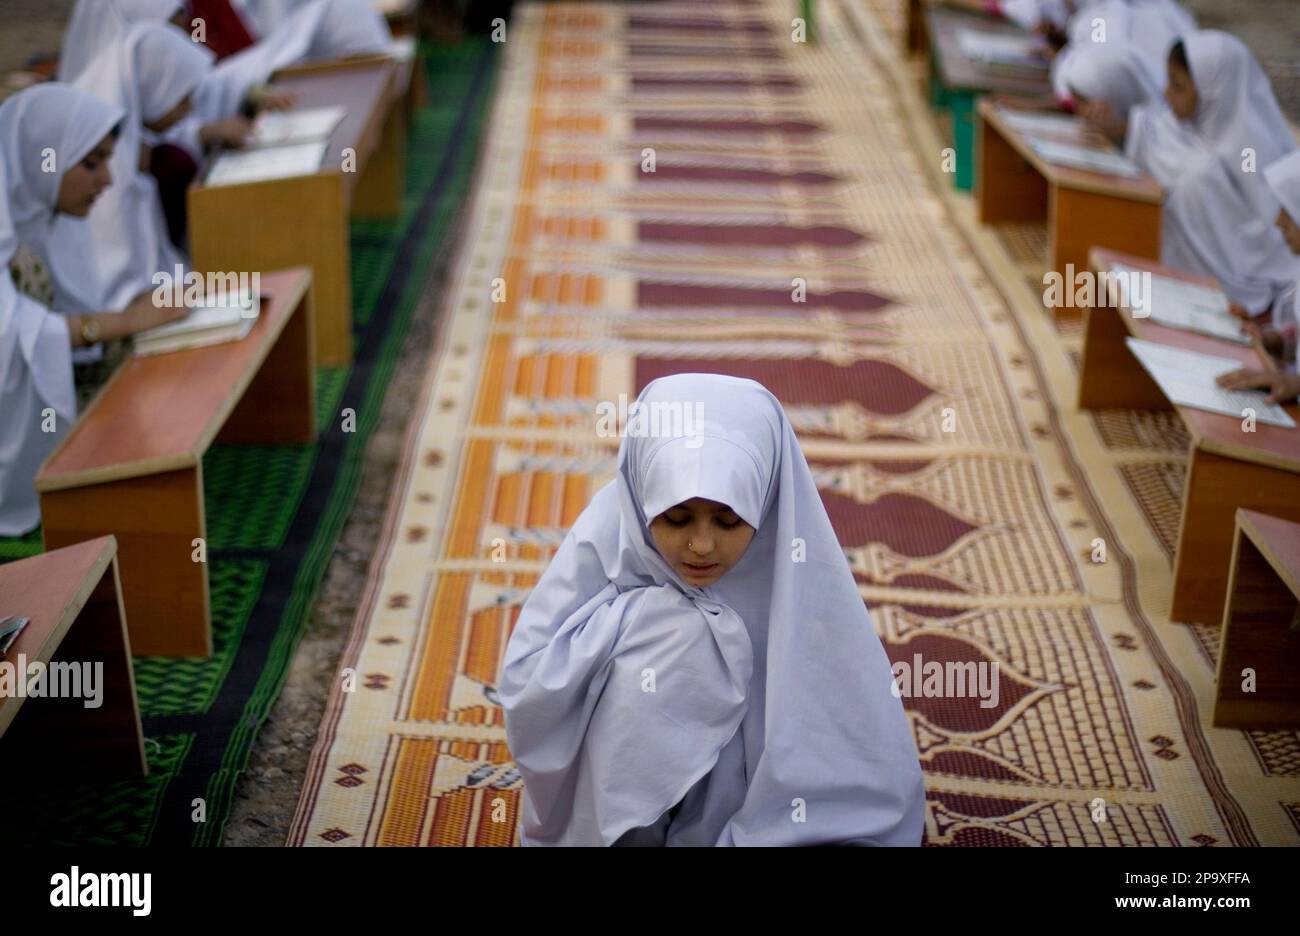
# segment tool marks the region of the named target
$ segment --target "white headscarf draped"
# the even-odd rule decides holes
[[[1264,171],[1265,179],[1271,190],[1294,224],[1300,224],[1300,150],[1295,150],[1285,157],[1269,165]],[[1300,258],[1296,258],[1293,263],[1294,278],[1290,287],[1281,298],[1275,310],[1273,324],[1275,328],[1295,328],[1299,318],[1297,306],[1300,301]],[[1294,371],[1297,362],[1291,361],[1288,368]]]
[[[304,60],[322,60],[385,52],[392,43],[392,37],[382,17],[364,0],[276,0],[270,7],[247,2],[241,11],[258,37],[256,44],[218,62],[196,97],[196,114],[205,122],[226,118],[237,112],[252,86],[267,82],[276,71]]]
[[[168,20],[183,7],[179,0],[77,0],[65,32],[58,68],[58,80],[68,82],[74,81],[101,50],[117,41],[135,22]]]
[[[213,54],[167,23],[149,22],[133,25],[120,41],[104,49],[76,80],[74,85],[126,110],[127,118],[123,123],[111,165],[114,184],[91,209],[87,226],[60,219],[49,242],[49,265],[60,302],[76,312],[121,309],[142,292],[154,288],[153,277],[158,270],[170,272],[184,259],[170,242],[154,177],[138,169],[144,122],[160,119],[194,91],[209,69]],[[95,291],[84,289],[87,264],[96,269]]]
[[[1071,18],[1067,31],[1068,43],[1052,62],[1052,86],[1059,97],[1068,95],[1061,73],[1075,56],[1091,48],[1119,43],[1133,47],[1152,84],[1162,92],[1167,82],[1167,53],[1181,35],[1197,29],[1194,17],[1174,0],[1097,0],[1079,8]]]
[[[789,421],[776,398],[754,381],[709,374],[686,374],[655,380],[638,397],[646,408],[703,407],[703,422],[683,436],[648,438],[629,431],[620,448],[618,477],[599,491],[578,519],[520,612],[504,658],[499,689],[510,747],[525,781],[521,836],[526,844],[611,844],[629,830],[650,826],[681,803],[667,830],[667,844],[730,845],[840,843],[917,845],[923,828],[924,793],[916,749],[901,703],[891,691],[893,675]],[[725,503],[757,531],[743,558],[714,585],[703,589],[688,585],[655,549],[647,525],[661,511],[695,496]],[[806,821],[793,820],[794,801],[806,803]],[[646,670],[655,672],[656,691],[643,691]]]
[[[1198,108],[1191,122],[1195,132],[1230,166],[1241,167],[1244,149],[1255,150],[1257,167],[1261,170],[1296,148],[1296,141],[1278,104],[1267,76],[1246,46],[1234,36],[1218,30],[1202,30],[1184,37],[1187,62],[1198,96]]]
[[[1111,42],[1091,44],[1077,50],[1064,61],[1054,76],[1064,94],[1070,96],[1075,92],[1089,99],[1106,102],[1120,117],[1126,117],[1131,109],[1137,105],[1161,100],[1163,90],[1152,79],[1142,60],[1142,53],[1133,44],[1120,40]]]
[[[50,82],[19,92],[0,106],[0,410],[5,416],[0,438],[0,535],[20,535],[39,523],[39,503],[31,483],[39,466],[61,435],[41,431],[41,409],[51,407],[61,431],[75,418],[75,403],[67,322],[16,290],[8,265],[20,244],[41,251],[49,233],[65,171],[79,163],[124,117],[124,111],[65,85]]]

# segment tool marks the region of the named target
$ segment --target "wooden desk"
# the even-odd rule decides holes
[[[1046,220],[1049,234],[1050,269],[1062,273],[1070,281],[1070,270],[1085,271],[1091,247],[1108,248],[1152,261],[1159,260],[1163,191],[1155,180],[1145,175],[1138,179],[1115,177],[1048,163],[1034,152],[1024,137],[1003,120],[997,103],[987,97],[978,103],[979,133],[976,191],[978,218],[983,223]]]
[[[147,770],[126,622],[121,599],[115,541],[110,535],[0,566],[0,614],[29,617],[29,623],[6,654],[5,661],[18,668],[21,656],[28,663],[102,663],[99,707],[87,709],[84,698],[48,698],[0,697],[0,750],[7,765],[21,764],[31,779],[44,783],[74,774],[81,780],[89,770],[111,776],[142,777]]]
[[[195,539],[206,539],[202,473],[202,456],[214,441],[237,444],[305,444],[315,438],[314,360],[309,271],[298,269],[262,275],[261,315],[248,336],[240,341],[149,357],[131,357],[118,369],[41,468],[34,483],[40,493],[45,548],[50,549],[109,533],[119,542],[123,595],[134,651],[140,655],[205,656],[212,651],[207,565],[192,560]]]
[[[296,92],[301,106],[343,105],[348,112],[332,134],[320,171],[313,174],[237,185],[210,187],[197,183],[188,190],[189,232],[194,269],[201,272],[236,272],[305,265],[314,276],[316,360],[323,365],[347,364],[352,356],[352,307],[348,217],[395,217],[400,211],[404,174],[405,125],[394,87],[397,65],[389,58],[368,58],[319,63],[277,73],[274,85]]]
[[[1226,602],[1223,614],[1222,634],[1213,722],[1216,727],[1271,729],[1300,727],[1300,525],[1250,510],[1238,510]],[[1255,671],[1254,692],[1243,692],[1243,669]]]
[[[975,139],[975,104],[978,99],[989,93],[1035,97],[1050,96],[1051,88],[1046,64],[1040,73],[1035,70],[1001,72],[992,71],[972,61],[962,52],[958,38],[959,31],[967,29],[999,35],[1024,36],[1026,32],[1013,24],[971,12],[931,6],[924,12],[930,39],[930,93],[932,106],[950,111],[953,125],[954,147],[957,157],[956,188],[970,191],[974,181]]]
[[[1256,346],[1246,346],[1163,326],[1102,302],[1087,311],[1078,403],[1080,408],[1175,409],[1192,437],[1175,561],[1171,617],[1178,621],[1215,621],[1221,617],[1228,583],[1236,510],[1244,507],[1300,522],[1300,430],[1257,423],[1254,432],[1243,432],[1242,419],[1183,406],[1173,407],[1124,343],[1129,335],[1172,346],[1238,360],[1243,367],[1272,368],[1269,358]],[[1088,257],[1091,271],[1108,270],[1115,261],[1208,286],[1214,281],[1170,269],[1140,258],[1096,249]],[[1300,422],[1300,407],[1290,403],[1284,409]]]

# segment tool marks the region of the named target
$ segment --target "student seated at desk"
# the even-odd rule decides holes
[[[155,177],[171,243],[178,248],[184,248],[186,227],[186,190],[196,174],[201,157],[209,146],[241,146],[251,131],[251,121],[241,114],[237,101],[227,113],[188,114],[161,136],[147,129],[143,138],[152,151],[148,172]],[[190,37],[191,16],[182,0],[78,0],[66,31],[59,63],[59,79],[70,83],[80,77],[95,58],[108,47],[121,43],[132,26],[141,22],[170,23]],[[242,89],[251,109],[285,106],[293,102],[265,89],[250,87]],[[217,15],[207,14],[204,33],[221,41],[230,36],[228,21]],[[203,81],[212,81],[211,70]]]
[[[1162,100],[1162,87],[1152,79],[1143,59],[1143,54],[1137,46],[1118,39],[1114,42],[1090,44],[1069,57],[1062,65],[1057,74],[1071,108],[1091,122],[1097,123],[1112,114],[1126,125],[1131,109],[1140,105],[1159,104]]]
[[[1293,262],[1293,279],[1274,307],[1272,324],[1264,329],[1249,323],[1246,328],[1260,338],[1262,344],[1284,369],[1277,371],[1244,369],[1222,376],[1218,382],[1222,385],[1233,388],[1258,388],[1268,390],[1272,402],[1288,401],[1300,394],[1300,374],[1296,373],[1296,337],[1300,298],[1300,259]],[[1268,166],[1264,171],[1265,180],[1281,205],[1275,220],[1291,253],[1300,258],[1300,149]]]
[[[181,119],[190,107],[194,91],[210,67],[211,55],[170,25],[144,21],[132,26],[121,40],[102,50],[73,85],[125,110],[111,167],[115,182],[90,213],[86,224],[63,219],[55,222],[49,265],[56,292],[70,308],[84,311],[124,307],[144,291],[156,288],[155,274],[161,270],[170,276],[183,258],[168,236],[156,181],[149,171],[150,150],[141,144],[145,129],[161,134]]]
[[[1068,88],[1062,73],[1076,55],[1085,54],[1098,47],[1120,43],[1133,47],[1137,53],[1137,59],[1147,71],[1153,85],[1162,89],[1165,77],[1165,59],[1170,49],[1180,36],[1196,29],[1195,17],[1174,0],[1141,0],[1137,3],[1126,0],[1095,0],[1087,3],[1079,3],[1067,26],[1065,46],[1052,62],[1052,83],[1058,97],[1068,96]]]
[[[1219,31],[1199,31],[1174,44],[1167,58],[1167,108],[1156,102],[1132,108],[1126,121],[1103,107],[1090,110],[1089,117],[1167,190],[1163,211],[1161,262],[1169,266],[1215,277],[1229,298],[1255,317],[1270,309],[1291,277],[1292,259],[1272,221],[1277,212],[1277,201],[1269,191],[1259,171],[1297,146],[1262,70],[1241,41]]]
[[[24,535],[40,522],[38,497],[32,485],[36,471],[76,416],[70,347],[117,338],[179,318],[184,309],[155,308],[147,295],[123,310],[66,316],[56,313],[18,291],[9,271],[10,262],[20,245],[47,257],[56,215],[81,220],[112,181],[110,162],[119,128],[126,118],[125,110],[63,84],[49,83],[20,92],[0,106],[0,409],[4,414],[0,443],[0,535]],[[80,276],[87,279],[93,271],[83,269]]]

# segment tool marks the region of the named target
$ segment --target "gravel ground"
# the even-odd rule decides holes
[[[333,555],[286,684],[256,742],[249,767],[237,789],[234,810],[225,832],[226,845],[280,845],[284,842],[337,662],[365,583],[369,562],[376,548],[412,401],[420,390],[434,331],[437,297],[453,243],[449,241],[430,274],[426,297],[417,310],[379,424],[368,446],[360,492]],[[1300,3],[1293,0],[1184,0],[1205,27],[1226,29],[1239,35],[1253,50],[1269,72],[1281,104],[1295,123],[1300,124]],[[72,0],[3,0],[0,9],[0,77],[20,68],[37,54],[57,51]]]

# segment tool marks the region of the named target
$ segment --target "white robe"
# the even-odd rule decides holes
[[[1166,189],[1162,234],[1162,263],[1216,277],[1227,295],[1256,315],[1276,302],[1294,279],[1292,256],[1273,223],[1279,205],[1263,179],[1263,168],[1297,147],[1262,69],[1240,41],[1225,33],[1202,30],[1182,38],[1198,96],[1198,111],[1190,121],[1178,121],[1167,107],[1155,104],[1135,108],[1130,114],[1125,143],[1126,152]],[[1254,151],[1254,171],[1247,171],[1246,150]]]
[[[168,20],[183,8],[180,0],[77,0],[65,31],[58,67],[58,81],[74,82],[101,50],[117,41],[136,23]]]
[[[509,747],[525,783],[520,838],[527,845],[611,845],[629,831],[660,825],[668,845],[920,844],[925,794],[912,730],[894,689],[893,673],[780,402],[754,381],[709,374],[686,374],[655,380],[639,396],[639,405],[703,407],[703,422],[685,434],[648,438],[630,430],[622,440],[617,477],[598,492],[574,525],[522,608],[503,660],[499,688]],[[659,512],[695,496],[725,503],[757,531],[741,561],[706,589],[688,585],[654,546],[647,525]],[[793,819],[794,800],[804,802],[804,822]],[[795,539],[803,541],[802,561],[791,561]],[[649,670],[655,671],[655,692],[643,691]]]
[[[45,84],[18,93],[0,106],[0,413],[0,536],[23,535],[39,523],[39,501],[32,484],[36,472],[75,418],[75,400],[67,320],[17,291],[8,266],[20,243],[44,253],[64,172],[81,161],[123,117],[122,111],[65,85]],[[62,160],[50,174],[40,171],[48,149]],[[53,410],[55,432],[45,432],[46,410]]]
[[[130,27],[122,39],[101,51],[76,80],[75,86],[127,111],[110,165],[114,183],[92,208],[86,223],[65,218],[56,219],[48,261],[60,305],[72,311],[100,311],[122,309],[143,292],[155,288],[154,277],[160,270],[169,273],[186,260],[170,241],[155,179],[138,168],[144,121],[158,120],[193,92],[210,67],[211,53],[189,40],[184,33],[162,22],[142,22]],[[95,269],[94,278],[81,275],[88,265]]]
[[[1294,224],[1300,224],[1300,150],[1296,150],[1284,157],[1269,164],[1264,171],[1266,183]],[[1294,257],[1292,267],[1293,275],[1288,287],[1283,291],[1274,308],[1273,327],[1280,331],[1289,331],[1294,335],[1300,323],[1300,311],[1296,308],[1300,300],[1300,257]],[[1293,358],[1288,362],[1288,369],[1294,372],[1297,368],[1297,361]]]

